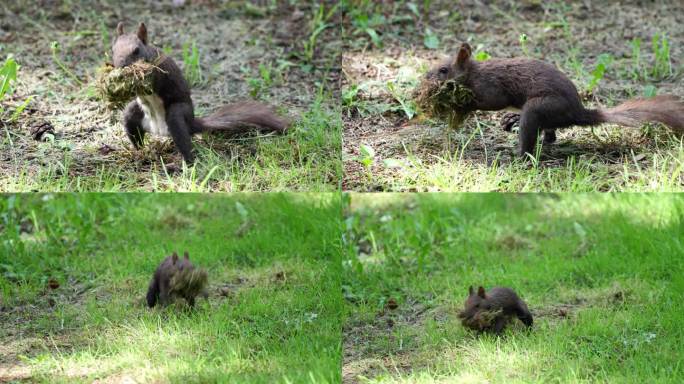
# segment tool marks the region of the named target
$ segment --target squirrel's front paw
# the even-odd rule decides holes
[[[500,125],[503,130],[507,132],[511,132],[514,125],[518,124],[520,119],[520,114],[512,112],[509,112],[505,114],[501,120]]]

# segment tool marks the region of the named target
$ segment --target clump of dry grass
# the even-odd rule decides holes
[[[172,291],[184,297],[194,297],[205,294],[208,277],[206,270],[199,268],[184,268],[186,269],[181,269],[176,272],[171,279],[170,284],[171,291]]]
[[[478,311],[475,315],[471,317],[467,317],[462,314],[458,316],[462,319],[462,325],[467,328],[479,331],[483,331],[490,328],[494,325],[494,321],[499,317],[503,315],[503,309],[490,310],[484,310]]]
[[[101,98],[107,102],[109,107],[113,109],[118,109],[122,108],[131,100],[140,95],[146,95],[154,93],[153,84],[153,76],[155,72],[161,70],[154,64],[143,61],[139,61],[122,68],[118,68],[108,63],[98,70],[98,76],[96,82],[96,87]]]
[[[452,79],[444,81],[424,79],[419,85],[414,92],[414,98],[420,109],[430,116],[446,120],[451,128],[455,128],[463,122],[467,115],[465,107],[471,103],[474,97],[473,91]]]

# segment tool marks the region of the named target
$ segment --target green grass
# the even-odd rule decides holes
[[[11,191],[42,191],[46,192],[75,191],[189,191],[193,192],[232,191],[285,191],[290,190],[326,192],[336,189],[342,174],[339,153],[341,138],[341,121],[338,113],[327,104],[330,96],[321,93],[308,110],[298,117],[287,134],[279,136],[254,136],[236,139],[226,139],[219,136],[206,135],[202,140],[194,139],[198,157],[192,166],[182,168],[179,173],[170,175],[164,168],[165,162],[170,162],[169,153],[176,153],[171,140],[155,139],[140,151],[134,151],[126,141],[118,151],[125,152],[129,159],[105,159],[95,156],[85,164],[74,161],[76,149],[71,141],[58,139],[39,144],[39,151],[52,159],[39,168],[30,165],[23,161],[24,154],[17,150],[9,150],[10,158],[7,164],[12,170],[0,177],[0,190]],[[5,147],[13,145],[9,134],[4,142]],[[88,152],[97,155],[98,148],[87,148]]]
[[[588,194],[562,195],[449,194],[387,195],[353,195],[346,219],[346,257],[342,284],[346,306],[344,375],[369,383],[460,382],[680,382],[684,379],[682,323],[684,316],[681,293],[684,289],[684,247],[680,240],[684,227],[684,197],[670,194]],[[466,297],[469,285],[510,286],[527,302],[535,317],[533,332],[525,333],[518,321],[500,339],[489,335],[478,337],[461,326],[456,315]],[[395,310],[386,305],[391,299],[399,304]]]
[[[182,59],[184,71],[184,75],[190,86],[201,86],[204,80],[200,63],[200,53],[195,42],[186,42],[182,48]]]
[[[338,194],[238,194],[234,195],[106,194],[33,194],[4,196],[0,201],[0,255],[0,283],[0,379],[28,379],[33,382],[91,382],[97,378],[111,381],[339,383],[342,343],[345,359],[341,372],[346,379],[372,383],[423,382],[676,382],[682,381],[683,260],[684,197],[672,194],[559,194],[516,195],[500,194],[355,194],[342,196],[347,208],[341,210]],[[500,339],[489,335],[478,337],[462,327],[456,317],[470,285],[510,286],[527,302],[536,319],[530,334],[514,323]],[[210,271],[209,300],[200,299],[196,311],[185,311],[182,306],[148,310],[143,299],[151,274],[160,260],[174,250],[188,250],[194,262]]]
[[[0,199],[0,254],[13,256],[0,258],[0,337],[3,353],[0,362],[0,380],[29,377],[31,382],[91,382],[96,379],[116,381],[174,382],[327,383],[339,382],[341,309],[339,278],[339,205],[334,194],[288,194],[212,196],[207,195],[95,194],[6,195]],[[184,311],[182,306],[148,309],[143,301],[147,285],[157,264],[173,250],[188,250],[192,261],[209,270],[209,300],[199,299],[196,311]],[[55,280],[60,287],[50,290],[48,282]]]

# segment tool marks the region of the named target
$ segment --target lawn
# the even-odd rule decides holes
[[[263,191],[330,191],[338,188],[341,177],[341,126],[338,85],[340,53],[338,33],[333,29],[338,16],[336,6],[303,1],[282,2],[266,1],[257,3],[245,1],[190,3],[177,7],[170,2],[156,4],[104,1],[69,1],[40,7],[29,1],[14,0],[0,4],[0,70],[10,57],[19,67],[0,108],[0,149],[3,154],[0,163],[0,191]],[[170,138],[149,138],[143,149],[135,150],[127,138],[121,120],[121,112],[107,109],[105,103],[96,96],[94,85],[98,68],[111,61],[111,48],[116,26],[119,21],[125,22],[127,32],[134,31],[139,22],[146,22],[151,43],[161,48],[178,63],[191,85],[196,116],[208,115],[224,104],[253,99],[269,104],[294,122],[285,135],[251,134],[233,138],[209,134],[193,137],[197,158],[194,165],[185,167]]]
[[[287,194],[211,196],[207,195],[93,194],[6,195],[1,198],[0,273],[0,381],[57,382],[135,382],[334,383],[340,381],[342,300],[340,294],[340,206],[334,194],[306,195]],[[173,251],[188,251],[194,264],[209,270],[208,299],[199,298],[194,311],[180,303],[164,308],[147,308],[144,298],[150,278],[159,262]]]
[[[683,186],[684,146],[681,138],[664,127],[647,124],[640,128],[626,128],[608,124],[595,127],[575,127],[558,130],[558,142],[543,147],[532,162],[521,161],[517,154],[517,134],[504,132],[499,125],[505,112],[477,112],[461,126],[450,130],[445,122],[427,118],[416,109],[410,94],[425,72],[443,58],[454,55],[462,42],[467,42],[473,47],[475,59],[525,57],[541,59],[554,65],[571,78],[588,108],[608,108],[632,98],[666,94],[684,97],[682,51],[684,32],[677,17],[684,12],[681,1],[664,1],[645,6],[635,2],[551,2],[471,1],[377,2],[349,1],[343,16],[342,98],[344,127],[343,138],[344,190],[357,191],[680,191]]]
[[[680,240],[684,229],[684,197],[665,194],[613,195],[579,194],[575,195],[437,194],[405,195],[397,194],[353,195],[346,211],[345,257],[342,287],[345,301],[343,382],[381,383],[464,382],[472,383],[589,382],[679,382],[683,381],[684,338],[681,323],[684,319],[682,296],[684,289],[684,246]],[[501,338],[486,334],[480,337],[461,326],[456,314],[462,308],[469,286],[507,286],[514,289],[527,303],[536,321],[530,333],[517,320]]]

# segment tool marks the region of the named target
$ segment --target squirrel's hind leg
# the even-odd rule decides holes
[[[520,120],[519,140],[520,142],[520,155],[523,156],[535,154],[535,148],[539,134],[544,130],[544,143],[548,144],[554,142],[556,138],[554,130],[559,127],[565,127],[572,123],[572,113],[568,111],[568,101],[562,98],[556,97],[546,97],[544,98],[534,98],[527,101],[523,108]]]
[[[191,128],[194,117],[192,107],[187,103],[175,103],[170,105],[167,110],[166,119],[167,124],[175,145],[182,155],[186,163],[192,163],[194,158],[192,151],[191,132]]]
[[[501,129],[506,132],[512,132],[514,126],[519,124],[520,120],[520,113],[510,112],[505,114],[502,118],[500,122]],[[556,134],[555,129],[544,129],[543,140],[544,144],[553,144],[556,140]]]
[[[129,103],[124,110],[123,117],[124,126],[129,139],[136,149],[142,148],[145,135],[145,132],[142,127],[142,122],[144,117],[144,113],[138,102],[134,100]]]

